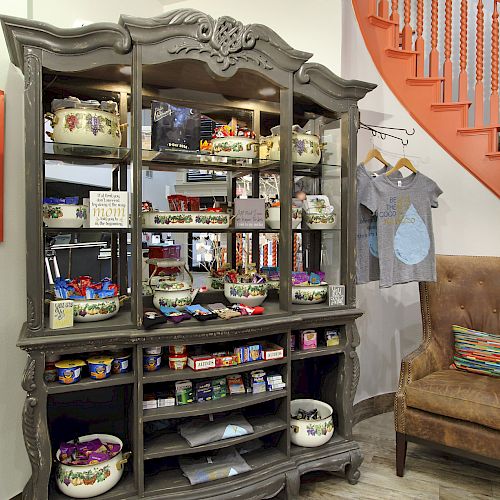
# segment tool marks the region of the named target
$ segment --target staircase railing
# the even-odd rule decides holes
[[[498,0],[407,0],[369,0],[368,4],[371,14],[390,21],[396,25],[399,36],[394,37],[394,48],[403,51],[412,51],[416,52],[414,76],[418,78],[437,78],[442,80],[442,90],[440,102],[447,103],[458,102],[471,104],[470,124],[477,128],[499,125],[499,23]],[[488,93],[486,89],[488,82],[490,88]]]

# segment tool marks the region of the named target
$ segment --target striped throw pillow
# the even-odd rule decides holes
[[[454,363],[457,368],[471,372],[492,376],[500,377],[500,334],[491,334],[470,329],[461,326],[453,325],[452,330],[454,335],[455,341]]]

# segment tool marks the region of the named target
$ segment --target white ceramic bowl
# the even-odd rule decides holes
[[[84,205],[52,204],[43,204],[43,222],[50,228],[81,228],[87,220],[88,214],[88,207]]]
[[[45,117],[49,119],[53,128],[53,132],[47,134],[52,138],[54,142],[72,144],[114,147],[119,147],[121,143],[121,130],[119,120],[119,115],[114,113],[97,109],[73,108],[65,108],[57,110],[54,114],[46,113]]]
[[[207,288],[211,289],[212,290],[223,290],[225,281],[224,282],[224,277],[217,277],[209,276],[208,279],[207,284]]]
[[[276,207],[272,207],[266,208],[266,216],[265,221],[267,225],[270,229],[280,229],[280,206]],[[302,209],[297,207],[292,207],[292,228],[295,229],[299,226],[302,221]]]
[[[159,228],[175,228],[198,229],[210,230],[211,228],[226,229],[229,227],[229,216],[227,213],[207,212],[158,212],[153,211],[142,213],[143,221],[143,227],[152,229]]]
[[[224,295],[229,302],[235,304],[242,303],[251,307],[261,305],[267,297],[268,288],[267,283],[260,284],[248,283],[226,283],[224,285]]]
[[[292,285],[292,303],[297,304],[315,304],[324,302],[327,298],[328,294],[328,284],[324,284],[316,285]]]
[[[191,305],[197,293],[188,283],[177,281],[161,281],[155,289],[153,296],[153,305],[159,310],[161,306],[166,307],[172,307],[176,308]]]
[[[308,447],[316,447],[324,445],[330,440],[334,433],[333,414],[333,408],[328,404],[317,400],[309,399],[297,399],[291,401],[290,406],[292,418],[291,419],[291,442],[297,446]],[[298,420],[292,416],[297,414],[299,409],[310,411],[317,408],[321,419],[319,420]]]
[[[120,306],[120,301],[118,296],[112,296],[114,297],[92,299],[74,300],[73,304],[74,314],[74,322],[91,322],[105,320],[114,316],[118,313]]]
[[[329,214],[315,213],[310,213],[306,212],[304,215],[304,220],[307,225],[310,229],[321,230],[335,229],[336,215],[333,213]]]
[[[55,476],[56,482],[59,489],[64,494],[74,498],[91,498],[103,494],[111,489],[118,483],[122,476],[123,472],[123,466],[128,460],[130,453],[124,454],[122,450],[123,444],[121,440],[114,436],[103,434],[93,434],[80,437],[80,441],[89,441],[97,438],[106,443],[120,444],[120,452],[115,456],[109,460],[93,465],[78,466],[62,464],[59,460],[60,451],[58,451],[56,456],[57,462],[57,470]]]
[[[212,148],[212,153],[215,155],[240,158],[251,159],[257,158],[259,153],[259,142],[255,139],[239,136],[228,136],[230,137],[215,138],[211,140]]]
[[[318,164],[321,158],[321,150],[318,136],[312,134],[292,132],[292,163],[305,163],[313,165]],[[269,156],[272,161],[280,161],[280,134],[269,137],[267,143],[269,151]]]

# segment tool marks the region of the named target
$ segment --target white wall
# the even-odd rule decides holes
[[[406,154],[420,171],[435,180],[444,192],[439,201],[439,208],[433,210],[434,233],[437,253],[473,255],[500,255],[500,201],[444,151],[408,114],[383,81],[373,63],[363,40],[350,2],[345,2],[343,13],[342,69],[344,78],[355,78],[375,83],[379,86],[360,102],[361,118],[365,123],[416,129],[416,134],[409,138],[410,142],[406,149]],[[380,291],[376,283],[358,286],[359,307],[367,313],[357,322],[361,337],[359,352],[361,360],[361,379],[356,397],[357,401],[379,394],[394,391],[397,386],[401,358],[417,346],[421,338],[421,326],[417,283],[397,286]],[[389,161],[395,162],[403,153],[401,144],[389,138],[384,141],[375,138],[375,144]],[[360,130],[359,137],[358,157],[362,160],[373,143],[370,132]]]

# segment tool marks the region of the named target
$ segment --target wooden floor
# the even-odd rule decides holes
[[[364,456],[364,461],[360,468],[361,477],[357,485],[349,485],[345,479],[322,473],[312,473],[303,477],[300,500],[352,499],[388,500],[421,499],[443,500],[500,499],[500,469],[459,458],[408,442],[408,448],[405,475],[402,479],[395,475],[395,443],[393,413],[388,413],[365,420],[354,427],[354,439],[360,443]]]

